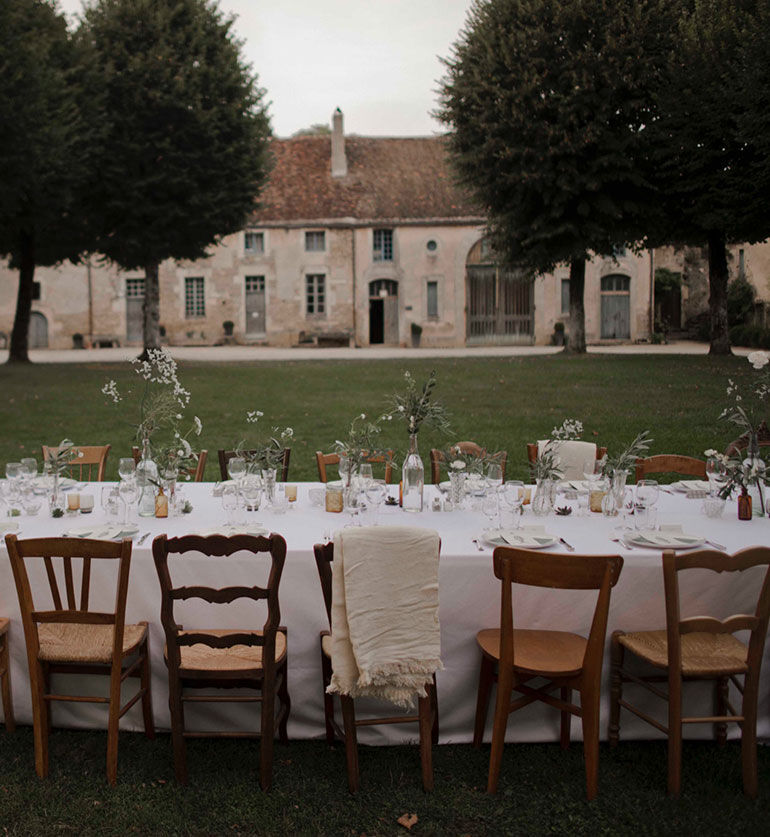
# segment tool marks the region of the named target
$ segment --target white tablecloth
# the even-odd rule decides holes
[[[475,635],[479,629],[499,624],[500,590],[492,570],[491,549],[478,550],[472,540],[490,524],[479,511],[406,513],[396,507],[383,507],[379,523],[427,526],[439,531],[442,541],[440,568],[440,610],[443,669],[438,676],[441,742],[463,742],[471,740],[479,664]],[[284,515],[265,510],[248,513],[247,518],[283,535],[287,542],[287,557],[280,588],[281,622],[288,627],[289,687],[292,703],[288,734],[295,738],[317,738],[324,733],[318,632],[328,625],[311,547],[347,522],[347,515],[332,514],[311,506],[307,493],[312,484],[299,484],[298,499]],[[537,518],[527,509],[524,522],[544,523],[549,534],[565,537],[580,553],[622,554],[626,563],[612,595],[608,634],[615,628],[630,630],[664,627],[664,604],[660,552],[625,548],[610,540],[619,521],[599,515]],[[182,489],[195,508],[191,514],[167,519],[139,518],[139,534],[152,533],[141,546],[134,546],[127,609],[128,621],[147,620],[150,624],[153,702],[157,727],[168,728],[167,677],[162,655],[163,635],[159,619],[159,589],[151,551],[152,537],[163,532],[173,536],[214,529],[225,520],[219,500],[213,497],[211,484],[185,484]],[[725,544],[728,551],[769,542],[770,520],[738,521],[734,502],[728,502],[722,519],[709,520],[701,512],[701,501],[661,493],[659,523],[681,523],[685,533],[704,536]],[[594,593],[517,588],[514,601],[516,625],[587,632],[595,601]],[[757,594],[759,573],[744,573],[728,580],[700,571],[683,586],[684,613],[714,611],[717,616],[747,606]],[[11,660],[14,700],[18,721],[31,723],[31,714],[25,644],[8,556],[0,556],[0,615],[11,616]],[[524,741],[558,740],[559,715],[546,707],[532,705],[511,717],[507,738]],[[17,518],[20,537],[57,535],[69,528],[103,520],[98,497],[101,486],[91,485],[98,506],[90,517],[76,514],[57,521],[44,514]],[[204,730],[229,724],[259,728],[252,709],[221,704],[188,712],[188,725]],[[106,722],[100,707],[84,704],[61,704],[53,707],[54,726],[103,726]],[[361,729],[362,742],[386,743],[416,739],[413,726]],[[210,617],[201,603],[188,620],[201,619],[199,626],[244,624],[245,614],[234,607]],[[759,735],[770,736],[770,668],[766,659],[760,694]],[[650,727],[624,712],[620,734],[627,738],[645,738],[658,734]],[[211,581],[218,580],[221,566],[195,558],[193,566]],[[605,661],[601,736],[606,736],[609,668]],[[137,706],[122,720],[123,728],[141,729],[141,719]],[[712,728],[702,725],[689,727],[687,734],[709,738]],[[702,683],[692,685],[701,692],[703,707],[709,707],[710,693]],[[426,486],[426,510],[437,489]],[[247,573],[247,561],[236,564],[236,573]],[[579,738],[579,722],[573,721],[573,735]]]

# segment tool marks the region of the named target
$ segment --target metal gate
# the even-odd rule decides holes
[[[630,277],[618,274],[612,274],[601,278],[601,339],[611,339],[626,340],[630,339]]]
[[[245,276],[245,315],[246,321],[245,332],[246,336],[252,338],[266,336],[266,315],[265,276]]]
[[[534,339],[534,282],[517,271],[507,270],[494,265],[475,265],[467,264],[466,269],[466,340],[468,344],[490,343],[531,344]]]

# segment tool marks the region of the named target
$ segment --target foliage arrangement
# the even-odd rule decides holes
[[[465,452],[455,445],[452,445],[441,452],[448,472],[482,473],[485,465],[492,459],[487,453],[481,456],[471,453]]]
[[[254,443],[241,440],[236,447],[236,454],[246,460],[248,470],[253,471],[260,469],[280,469],[283,461],[284,451],[294,437],[294,429],[288,426],[281,429],[275,425],[267,437],[259,439]],[[264,414],[261,410],[247,411],[246,417],[247,423],[257,425]]]
[[[346,457],[351,466],[350,470],[356,469],[369,457],[382,455],[378,445],[381,427],[377,420],[373,421],[363,412],[354,417],[349,426],[349,430],[346,438],[336,440],[334,446],[335,451],[341,456]]]
[[[648,431],[641,431],[634,439],[618,456],[607,458],[603,468],[603,472],[605,476],[612,476],[613,472],[628,470],[632,468],[635,464],[636,459],[647,453],[654,439],[651,438]]]
[[[757,351],[749,354],[747,360],[758,374],[752,387],[748,392],[742,391],[740,386],[732,379],[728,379],[727,395],[733,402],[720,413],[720,419],[731,422],[744,432],[755,435],[759,430],[761,425],[766,421],[768,396],[770,391],[770,356],[767,352]]]
[[[394,393],[391,397],[391,409],[382,417],[386,419],[394,417],[403,420],[410,435],[417,434],[423,424],[430,425],[442,432],[449,432],[450,427],[448,413],[441,403],[433,400],[433,391],[437,383],[435,370],[431,371],[426,381],[420,386],[408,370],[404,372],[405,390],[400,393]]]
[[[74,460],[83,456],[82,451],[74,447],[74,443],[69,439],[62,439],[57,447],[48,449],[47,455],[45,461],[44,466],[47,471],[61,475]]]
[[[151,443],[152,454],[159,468],[174,470],[193,467],[196,461],[190,439],[202,433],[202,423],[198,416],[194,416],[187,429],[183,432],[184,411],[190,401],[190,392],[180,384],[177,372],[177,363],[166,348],[148,350],[146,360],[134,359],[132,363],[135,372],[143,381],[139,404],[138,422],[132,424],[136,442],[142,445],[146,441]],[[125,399],[113,379],[102,386],[101,392],[109,398],[123,412]],[[127,395],[133,394],[129,388]]]
[[[531,469],[532,473],[532,478],[537,482],[544,480],[557,480],[561,478],[563,473],[560,467],[560,459],[558,455],[558,441],[553,440],[549,440],[538,450],[538,455]]]

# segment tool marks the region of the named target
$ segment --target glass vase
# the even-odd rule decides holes
[[[144,439],[142,445],[142,455],[136,468],[135,477],[139,494],[138,503],[138,514],[142,517],[155,517],[155,484],[158,480],[158,467],[151,457],[149,439]]]
[[[424,480],[424,465],[419,455],[417,443],[417,434],[410,434],[409,450],[405,458],[402,469],[402,506],[405,511],[414,512],[421,512],[423,508]]]
[[[63,513],[65,505],[65,498],[60,486],[60,476],[58,470],[53,470],[52,475],[52,484],[48,499],[49,505],[49,509],[52,515],[57,512],[56,516],[60,516],[58,512]]]
[[[451,471],[449,475],[450,479],[450,487],[449,498],[453,509],[459,509],[462,503],[464,492],[464,486],[466,475],[464,471]]]
[[[272,506],[274,502],[275,496],[276,472],[276,468],[263,468],[261,472],[263,485],[264,497],[265,501],[268,506]]]
[[[766,466],[760,455],[757,433],[751,433],[747,450],[747,455],[743,462],[744,471],[748,479],[748,493],[751,500],[753,516],[764,517],[766,513],[765,498],[765,474]]]
[[[537,486],[534,497],[531,502],[531,507],[534,514],[538,516],[542,516],[546,515],[552,511],[554,504],[554,491],[555,485],[553,481],[548,479],[539,479],[536,484]]]

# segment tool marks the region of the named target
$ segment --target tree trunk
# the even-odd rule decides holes
[[[19,267],[19,284],[15,317],[11,336],[8,363],[29,363],[28,348],[28,336],[31,313],[35,266],[34,238],[30,233],[22,231],[20,238]]]
[[[724,233],[713,231],[708,233],[709,263],[709,280],[710,344],[709,355],[731,355],[727,309],[727,295],[728,275],[726,247]]]
[[[159,264],[155,262],[145,266],[145,292],[143,306],[143,340],[144,348],[140,359],[147,359],[147,350],[160,348],[159,302],[160,298],[159,287]]]
[[[586,353],[585,324],[584,297],[585,273],[585,258],[571,260],[570,267],[569,296],[570,300],[570,318],[567,343],[563,351],[572,354]]]

